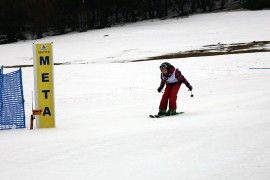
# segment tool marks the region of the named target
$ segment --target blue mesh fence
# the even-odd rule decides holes
[[[23,93],[22,78],[22,73],[21,68],[18,70],[10,73],[4,74],[3,72],[3,68],[1,68],[0,77],[0,130],[19,128],[25,128],[25,120],[24,99]]]

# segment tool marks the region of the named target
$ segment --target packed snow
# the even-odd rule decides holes
[[[186,18],[146,21],[82,33],[73,33],[31,41],[0,45],[1,65],[7,66],[32,64],[32,43],[54,42],[54,62],[70,64],[68,65],[54,66],[55,90],[56,128],[29,130],[29,126],[32,103],[32,92],[34,88],[33,67],[22,68],[27,128],[23,129],[0,131],[0,168],[1,180],[23,179],[56,180],[62,179],[67,180],[81,179],[102,180],[151,180],[266,180],[270,179],[270,56],[270,52],[218,56],[136,62],[129,62],[132,60],[199,48],[205,45],[221,43],[242,43],[254,41],[270,41],[270,10],[262,11],[239,11],[192,15]],[[148,115],[157,113],[162,93],[156,92],[160,82],[159,64],[167,60],[180,70],[194,88],[193,99],[185,85],[181,86],[178,96],[178,111],[184,111],[184,114],[160,119],[150,119]],[[5,73],[16,69],[4,69]]]

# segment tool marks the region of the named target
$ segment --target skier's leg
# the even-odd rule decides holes
[[[173,84],[173,85],[171,89],[169,100],[169,109],[172,110],[176,110],[177,108],[176,99],[177,101],[177,95],[181,85],[180,83],[177,83]]]
[[[171,90],[171,86],[170,84],[166,84],[165,92],[163,94],[160,104],[159,108],[160,110],[164,110],[166,111],[168,103],[168,101],[170,97]]]

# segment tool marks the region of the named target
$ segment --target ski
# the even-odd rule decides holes
[[[185,113],[183,112],[177,112],[177,113],[169,116],[163,115],[149,115],[150,118],[161,118],[173,116]]]

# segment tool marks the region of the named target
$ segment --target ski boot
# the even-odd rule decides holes
[[[158,113],[159,116],[165,116],[166,114],[166,110],[162,109],[160,109]]]
[[[166,112],[166,116],[169,116],[177,114],[176,113],[176,109],[170,109]]]

